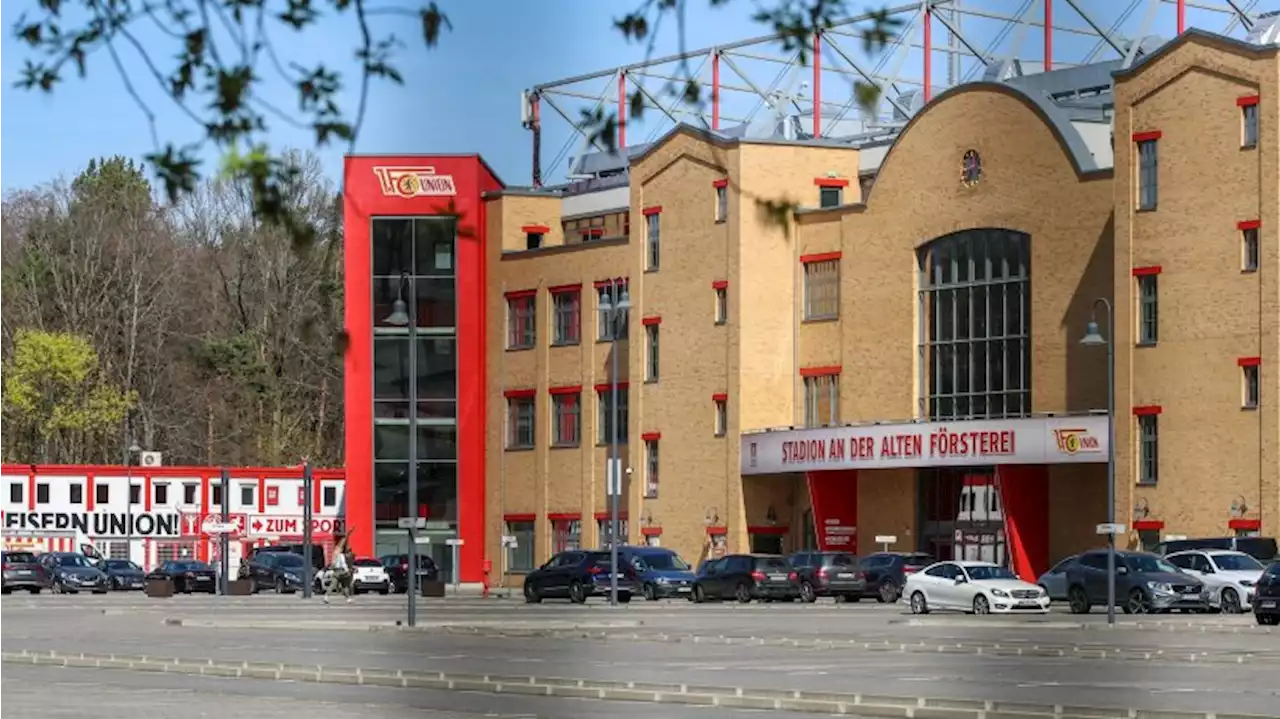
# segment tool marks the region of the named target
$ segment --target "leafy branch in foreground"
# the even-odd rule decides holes
[[[222,172],[247,180],[252,188],[254,213],[259,221],[283,227],[299,249],[314,243],[316,231],[284,201],[286,188],[296,180],[296,165],[268,149],[267,139],[278,125],[309,131],[319,148],[338,141],[353,149],[367,110],[370,85],[376,80],[404,84],[394,61],[402,42],[393,34],[377,34],[371,25],[380,15],[414,19],[426,47],[433,48],[452,24],[434,1],[415,7],[370,7],[366,0],[135,0],[42,0],[34,16],[23,15],[13,27],[14,36],[31,50],[16,84],[21,89],[53,92],[70,72],[85,78],[92,55],[105,52],[130,97],[146,118],[154,148],[147,156],[171,203],[194,191],[202,178],[200,154],[211,144],[223,155]],[[351,18],[356,26],[353,53],[360,69],[354,110],[344,107],[339,98],[346,87],[342,73],[321,62],[308,66],[278,53],[276,39],[280,33],[304,34],[329,17]],[[202,134],[198,141],[180,145],[162,140],[155,113],[137,82],[153,83]],[[135,79],[125,65],[127,56],[140,61],[145,70]],[[293,109],[276,103],[275,98],[292,95]]]

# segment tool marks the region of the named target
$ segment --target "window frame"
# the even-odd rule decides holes
[[[1139,346],[1156,346],[1159,341],[1159,298],[1158,281],[1159,273],[1148,273],[1136,276],[1137,292],[1137,325],[1138,335],[1135,342]]]
[[[1246,227],[1241,229],[1242,255],[1242,273],[1254,273],[1259,270],[1260,260],[1259,227]]]
[[[1159,186],[1159,158],[1158,146],[1159,138],[1136,140],[1137,180],[1137,186],[1136,209],[1141,212],[1156,210],[1158,206]]]
[[[841,258],[835,258],[804,262],[803,293],[803,322],[839,320],[840,315],[840,270]]]
[[[36,490],[35,505],[46,505],[50,503],[51,493],[51,489],[49,483],[45,482],[38,482],[36,485]]]
[[[609,446],[612,441],[612,389],[606,385],[597,386],[597,446]],[[629,386],[620,382],[617,386],[619,427],[618,428],[618,442],[620,446],[628,444],[629,411]]]
[[[714,188],[715,196],[715,223],[726,223],[728,216],[728,188],[726,183],[717,183]]]
[[[835,185],[821,185],[819,189],[818,205],[820,209],[828,209],[840,207],[843,203],[843,187]]]
[[[559,448],[575,448],[581,445],[582,422],[581,392],[573,392],[553,393],[551,402],[552,418],[552,447]],[[566,428],[572,428],[572,433],[565,433]]]
[[[609,342],[629,339],[629,327],[630,311],[622,312],[611,312],[612,317],[606,318],[605,313],[601,306],[601,301],[613,291],[608,284],[596,287],[597,304],[595,313],[597,322],[597,342]],[[630,283],[624,282],[626,288]]]
[[[242,507],[256,506],[256,486],[249,484],[242,483],[240,486],[240,503]]]
[[[20,482],[11,482],[9,488],[9,496],[11,504],[24,504],[26,497],[26,487],[24,483]]]
[[[660,454],[659,439],[645,439],[645,472],[644,499],[658,499],[660,489]]]
[[[818,427],[837,426],[840,422],[839,404],[840,398],[840,373],[828,373],[808,376],[803,377],[804,394],[805,398],[804,409],[804,427]],[[821,405],[819,400],[824,392],[826,396],[829,421],[821,422]]]
[[[1136,436],[1138,445],[1137,458],[1138,465],[1137,484],[1141,486],[1153,486],[1158,484],[1159,478],[1159,429],[1158,422],[1159,414],[1138,414]]]
[[[97,483],[94,488],[95,504],[108,504],[110,501],[110,485],[105,483]]]
[[[1256,410],[1260,407],[1261,381],[1260,365],[1256,363],[1242,363],[1241,368],[1242,394],[1242,409],[1249,410]]]
[[[520,292],[508,294],[506,298],[507,306],[507,350],[523,350],[532,349],[536,344],[536,306],[536,292]]]
[[[552,346],[556,347],[575,346],[581,343],[582,292],[580,287],[569,289],[558,289],[550,292],[552,299],[551,305],[552,319]]]
[[[544,246],[545,236],[546,233],[540,232],[526,232],[526,251],[540,249]]]
[[[506,397],[506,441],[505,450],[524,450],[533,449],[536,445],[536,397],[521,394]]]
[[[509,544],[505,547],[507,559],[505,571],[512,573],[526,573],[534,571],[537,567],[535,559],[536,527],[536,520],[504,520],[505,534],[516,538],[516,546],[512,548]],[[523,566],[526,562],[516,560],[517,556],[522,560],[527,559],[527,566]]]
[[[713,409],[714,413],[713,424],[713,436],[720,438],[727,436],[727,426],[728,422],[727,407],[727,398],[719,397],[713,398]]]
[[[718,326],[727,324],[728,316],[727,286],[713,286],[714,298],[714,324]]]
[[[644,215],[646,231],[646,250],[645,254],[646,262],[646,271],[655,272],[660,269],[661,253],[661,212],[648,212]]]
[[[69,485],[69,494],[68,499],[70,504],[75,505],[83,505],[85,498],[84,486],[80,482],[76,482]]]
[[[650,383],[655,383],[659,381],[660,375],[660,323],[648,323],[644,325],[645,331],[645,382]]]
[[[1259,142],[1259,132],[1260,126],[1257,100],[1241,104],[1241,149],[1257,149]]]
[[[168,505],[168,498],[169,482],[157,482],[153,484],[153,504],[160,505]]]

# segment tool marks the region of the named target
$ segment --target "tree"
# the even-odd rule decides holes
[[[339,140],[354,148],[364,117],[371,82],[403,83],[395,62],[398,42],[393,35],[375,35],[370,20],[387,15],[415,19],[426,49],[433,48],[453,25],[435,1],[416,6],[370,7],[367,0],[283,0],[167,0],[163,3],[81,0],[77,2],[44,1],[37,16],[20,18],[13,32],[39,59],[27,59],[18,87],[52,92],[71,68],[83,76],[92,55],[101,50],[120,74],[130,96],[150,121],[155,150],[147,156],[171,201],[195,191],[202,177],[199,151],[211,144],[224,156],[223,170],[244,180],[251,191],[251,206],[256,219],[281,227],[297,247],[305,247],[316,241],[318,229],[297,212],[285,196],[299,169],[265,143],[275,122],[310,129],[318,147]],[[347,78],[323,63],[308,68],[278,55],[273,39],[278,32],[304,33],[326,17],[349,18],[352,23],[354,54],[360,68],[356,108],[343,108],[338,99]],[[813,35],[849,13],[847,0],[775,0],[757,4],[752,19],[779,34],[784,48],[799,50],[804,61]],[[664,21],[674,21],[682,44],[689,0],[646,0],[614,23],[626,40],[645,44],[649,53]],[[154,115],[135,87],[138,81],[154,82],[201,130],[202,140],[182,146],[161,140]],[[582,116],[583,131],[614,148],[617,116],[599,110]],[[677,82],[669,82],[662,92],[697,105],[706,99],[690,68],[684,67]],[[886,43],[898,21],[882,10],[863,34],[868,51]],[[273,88],[283,81],[295,95],[301,120],[275,103]],[[129,49],[142,58],[150,77],[133,78],[124,70],[120,50]],[[141,26],[159,27],[168,43],[162,48],[145,46],[138,35]],[[854,90],[865,105],[873,104],[879,94],[874,85],[861,84]],[[632,117],[640,116],[648,103],[638,88],[629,97]],[[731,6],[730,0],[706,0],[713,7]],[[155,58],[173,56],[172,66]]]

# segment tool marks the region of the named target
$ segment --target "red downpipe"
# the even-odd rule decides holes
[[[1053,64],[1053,0],[1044,0],[1044,70],[1047,72],[1052,70]]]
[[[1177,26],[1177,32],[1180,36],[1185,30],[1186,26],[1186,9],[1185,0],[1177,0],[1176,6]]]
[[[712,55],[712,94],[711,98],[712,106],[712,129],[718,131],[720,128],[720,52],[714,51]]]
[[[931,7],[927,6],[926,7],[923,23],[923,48],[924,52],[923,59],[923,84],[924,100],[927,104],[931,99],[932,91],[931,83],[932,67],[932,60],[931,60],[932,48]]]
[[[618,131],[617,136],[619,149],[624,149],[626,144],[627,103],[626,80],[625,72],[620,72],[618,80],[618,107],[617,111],[618,121]]]
[[[813,135],[816,139],[821,136],[821,100],[822,96],[821,87],[821,33],[815,32],[813,39]]]

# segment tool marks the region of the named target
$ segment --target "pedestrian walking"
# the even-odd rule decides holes
[[[354,554],[349,547],[349,534],[340,535],[333,549],[332,561],[329,568],[331,576],[325,587],[323,598],[324,603],[330,604],[330,595],[340,593],[345,596],[347,603],[352,603],[352,585],[354,561]]]

